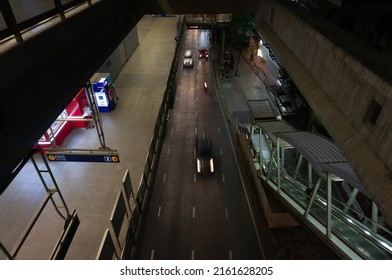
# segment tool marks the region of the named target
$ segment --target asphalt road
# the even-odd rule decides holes
[[[209,31],[189,29],[186,34],[185,49],[193,50],[194,68],[185,68],[179,67],[180,75],[174,107],[171,113],[166,137],[163,146],[144,233],[138,252],[139,259],[254,259],[262,259],[263,257],[242,183],[234,153],[214,88],[211,59],[198,59],[198,49],[204,47],[209,48]],[[195,142],[196,136],[203,131],[207,132],[212,140],[215,172],[211,174],[196,174]],[[202,84],[207,81],[207,90]]]

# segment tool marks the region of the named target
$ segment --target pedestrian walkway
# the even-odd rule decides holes
[[[228,76],[223,76],[216,70],[217,92],[225,115],[234,131],[236,124],[249,125],[253,122],[248,104],[248,100],[261,99],[267,98],[274,102],[267,88],[276,82],[266,65],[260,57],[254,57],[254,61],[248,61],[252,50],[249,48],[243,50],[240,58],[237,76],[235,76],[235,70],[231,71]],[[249,176],[244,176],[244,180],[248,190],[248,195],[250,199],[257,224],[265,252],[266,259],[336,259],[340,258],[305,226],[300,224],[298,226],[282,228],[276,228],[270,229],[262,211],[257,193],[254,186],[255,184]],[[272,196],[267,194],[271,207],[278,211],[286,212],[285,208],[276,201]],[[251,174],[241,153],[238,159],[244,161],[240,165],[244,174]],[[220,69],[217,65],[215,69]]]
[[[115,81],[116,89],[119,99],[115,111],[101,114],[104,132],[107,146],[119,151],[120,163],[114,164],[74,162],[51,162],[50,166],[69,209],[76,209],[80,223],[65,259],[91,260],[96,257],[105,229],[110,227],[109,220],[125,171],[129,169],[135,194],[139,184],[162,99],[166,86],[176,46],[175,37],[177,33],[177,17],[159,17],[145,16],[137,25],[139,44]],[[11,252],[45,193],[45,192],[30,161],[0,197],[0,241]],[[48,259],[62,231],[64,222],[49,203],[17,256],[17,259]],[[95,129],[74,129],[61,146],[69,148],[88,148],[95,149],[101,146]],[[4,255],[0,252],[0,259],[5,259]]]

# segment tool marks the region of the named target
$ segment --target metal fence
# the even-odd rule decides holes
[[[185,29],[185,22],[182,16],[178,20],[176,41],[177,41],[176,48],[163,98],[154,129],[153,136],[150,145],[137,193],[136,195],[132,194],[127,200],[127,204],[131,199],[133,205],[130,210],[130,217],[125,227],[125,239],[119,240],[119,229],[116,234],[107,229],[104,234],[96,259],[113,259],[114,256],[117,259],[134,259],[136,258],[143,235],[143,228],[146,216],[154,186],[156,174],[162,147],[167,127],[169,114],[169,110],[172,109],[177,87],[176,78],[178,65],[180,60],[181,48],[183,41],[183,33]],[[115,212],[119,207],[117,202],[113,208]],[[116,242],[119,245],[115,246]],[[123,223],[121,221],[117,224]],[[124,226],[122,224],[118,227]]]

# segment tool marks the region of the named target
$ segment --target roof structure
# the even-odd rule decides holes
[[[283,140],[291,145],[306,158],[306,159],[313,167],[320,176],[325,177],[325,173],[328,172],[335,175],[344,180],[364,194],[369,197],[367,190],[365,188],[352,168],[333,141],[328,138],[308,132],[302,131],[293,131],[291,132],[274,132],[275,136]]]
[[[282,132],[292,132],[299,131],[296,129],[288,123],[284,121],[279,120],[276,120],[272,121],[268,121],[258,122],[257,124],[263,131],[272,141],[276,146],[276,138],[275,133]]]

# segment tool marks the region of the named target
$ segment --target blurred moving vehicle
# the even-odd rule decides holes
[[[199,58],[203,58],[208,59],[208,50],[205,48],[201,48],[199,51]]]
[[[190,50],[186,50],[184,55],[183,66],[187,68],[192,68],[194,64],[193,61],[192,55],[192,51]]]
[[[196,140],[195,149],[196,147],[196,156],[197,172],[200,173],[213,173],[214,171],[214,162],[212,152],[212,144],[210,138],[206,132],[201,133],[203,134],[198,134]]]

